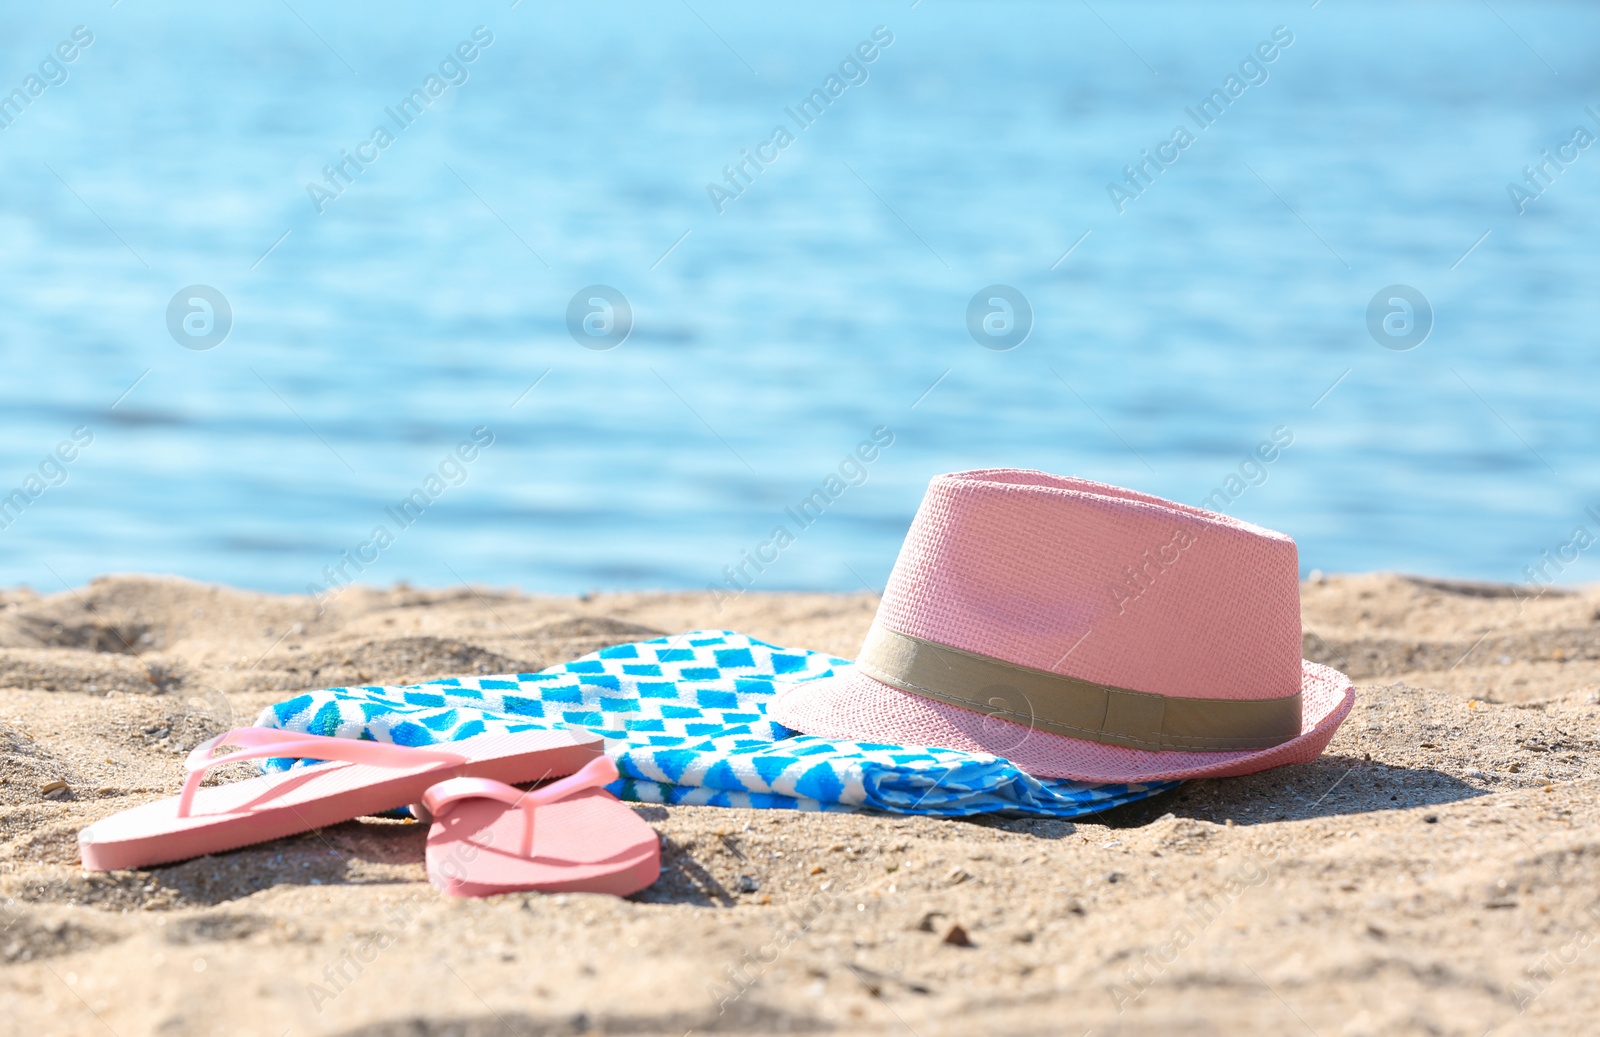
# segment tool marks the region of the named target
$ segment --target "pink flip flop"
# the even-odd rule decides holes
[[[80,832],[79,843],[84,868],[101,871],[172,862],[258,843],[401,807],[420,798],[429,787],[456,776],[525,783],[572,774],[594,758],[604,759],[602,738],[580,731],[558,730],[478,735],[438,748],[423,749],[373,741],[295,733],[271,728],[247,727],[228,732],[196,747],[185,762],[189,772],[181,795],[138,806],[98,820]],[[201,789],[205,771],[219,764],[268,757],[296,757],[330,762]],[[224,745],[241,746],[243,751],[213,758],[213,751]]]
[[[599,787],[619,776],[615,763],[602,755],[570,777],[528,792],[500,782],[479,778],[454,778],[432,786],[423,797],[426,813],[434,818],[427,840],[426,858],[428,878],[445,896],[481,896],[518,891],[607,893],[623,897],[651,885],[660,875],[660,842],[655,832],[635,812]]]

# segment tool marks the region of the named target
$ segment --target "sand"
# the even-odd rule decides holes
[[[0,593],[0,1032],[21,1034],[474,1035],[757,1033],[968,1034],[1585,1034],[1600,1026],[1600,848],[1595,839],[1600,758],[1594,739],[1600,687],[1600,591],[1570,591],[1523,601],[1509,588],[1383,575],[1318,577],[1303,587],[1307,656],[1345,668],[1359,685],[1358,705],[1322,760],[1249,777],[1195,782],[1142,803],[1076,822],[930,819],[638,806],[664,839],[666,872],[655,888],[627,901],[587,895],[444,901],[423,879],[418,825],[365,820],[246,850],[147,871],[87,874],[77,864],[76,831],[98,817],[176,790],[183,752],[289,694],[312,687],[537,669],[613,643],[699,627],[726,627],[777,642],[852,655],[874,611],[870,595],[747,595],[716,609],[704,594],[607,594],[561,599],[487,590],[349,590],[320,615],[306,598],[269,596],[159,577],[109,577],[64,594]]]

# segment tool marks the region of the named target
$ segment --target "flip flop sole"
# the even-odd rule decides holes
[[[571,774],[602,753],[603,740],[587,733],[558,730],[482,735],[438,747],[469,758],[465,766],[429,763],[409,769],[340,762],[331,762],[198,790],[190,816],[178,817],[178,798],[171,797],[126,810],[95,822],[80,832],[79,844],[85,870],[100,871],[141,867],[184,860],[267,841],[398,808],[420,799],[427,788],[450,777],[485,777],[517,785]]]
[[[429,834],[426,854],[429,880],[446,896],[483,896],[517,891],[562,892],[593,892],[624,896],[648,887],[660,876],[660,841],[655,831],[630,808],[601,789],[588,789],[536,809],[532,858],[519,854],[525,819],[521,811],[492,800],[467,801],[453,807],[448,815],[435,821]]]

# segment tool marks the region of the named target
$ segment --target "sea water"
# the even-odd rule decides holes
[[[1131,486],[1290,532],[1305,570],[1393,569],[1494,580],[1595,579],[1600,497],[1597,312],[1600,86],[1592,50],[1600,13],[1582,5],[1304,4],[825,4],[784,11],[719,2],[553,5],[527,0],[423,12],[382,5],[42,4],[0,16],[0,574],[51,591],[107,571],[154,571],[299,594],[348,583],[514,584],[530,590],[675,587],[708,591],[880,588],[930,475],[972,467],[1032,467]]]

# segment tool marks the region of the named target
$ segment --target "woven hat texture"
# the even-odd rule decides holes
[[[996,715],[968,710],[882,684],[856,669],[785,690],[769,708],[773,719],[808,734],[991,752],[1038,776],[1113,782],[1242,774],[1317,757],[1354,703],[1353,686],[1343,674],[1302,660],[1297,550],[1291,537],[1246,522],[1126,489],[1034,471],[993,469],[934,477],[889,579],[875,622],[889,630],[1023,666],[1128,690],[1177,698],[1272,699],[1302,693],[1302,732],[1289,742],[1267,749],[1226,751],[1157,751],[1119,747],[1057,734],[997,715],[1018,713],[1017,703],[996,703]]]

